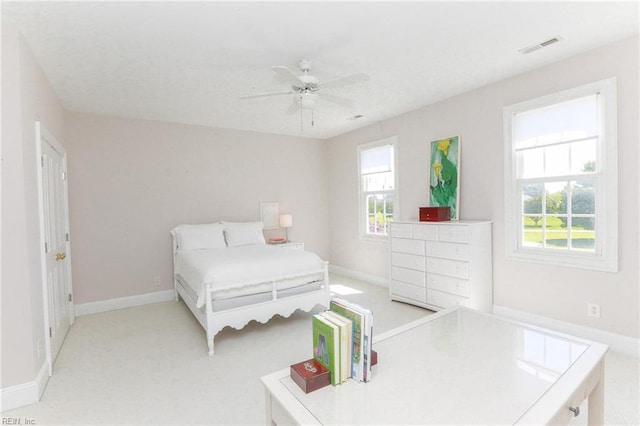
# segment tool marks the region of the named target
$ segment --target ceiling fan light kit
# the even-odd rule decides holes
[[[314,106],[318,95],[314,93],[310,92],[303,92],[298,95],[297,94],[296,100],[301,108],[304,109],[313,109]]]
[[[302,123],[302,110],[310,110],[312,115],[312,119],[311,123],[313,127],[313,110],[319,97],[328,101],[349,108],[354,106],[351,100],[327,93],[323,93],[323,89],[330,88],[330,89],[337,88],[369,80],[368,74],[360,73],[338,78],[323,83],[316,77],[310,74],[311,66],[311,61],[304,59],[298,61],[298,67],[303,74],[298,75],[286,66],[272,66],[274,72],[291,83],[291,89],[287,91],[266,93],[241,96],[242,99],[266,97],[285,95],[293,95],[293,102],[287,111],[288,115],[300,110],[301,114],[301,130],[303,130]]]

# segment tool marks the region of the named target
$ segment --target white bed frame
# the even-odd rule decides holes
[[[323,283],[319,289],[303,293],[280,298],[277,288],[277,281],[272,282],[271,300],[220,310],[214,312],[210,285],[206,287],[205,299],[206,303],[202,310],[196,306],[197,296],[194,297],[193,291],[187,288],[187,284],[178,279],[174,271],[174,285],[176,302],[181,298],[205,330],[210,357],[214,355],[214,336],[227,325],[239,330],[253,319],[263,324],[277,314],[287,318],[298,309],[307,312],[313,309],[316,305],[329,306],[330,294],[328,271],[328,262],[324,261],[323,266]],[[173,240],[173,259],[175,272],[177,249],[177,243],[174,235]],[[288,250],[288,248],[278,248],[282,250]]]

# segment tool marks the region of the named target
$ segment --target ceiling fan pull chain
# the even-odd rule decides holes
[[[314,124],[314,111],[315,110],[311,109],[311,125],[313,128]]]

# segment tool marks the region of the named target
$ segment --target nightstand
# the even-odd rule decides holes
[[[274,246],[281,248],[285,248],[299,250],[304,250],[304,243],[300,242],[295,242],[289,241],[289,242],[277,244],[271,244]]]

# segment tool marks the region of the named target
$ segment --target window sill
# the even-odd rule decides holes
[[[618,263],[617,258],[606,258],[600,257],[594,254],[590,255],[572,254],[557,252],[542,252],[535,250],[523,250],[509,253],[505,256],[507,260],[521,261],[552,266],[568,267],[589,270],[593,270],[605,272],[618,272]]]
[[[360,240],[364,242],[378,243],[382,243],[386,244],[389,243],[390,237],[388,236],[382,236],[364,235],[360,235]]]

